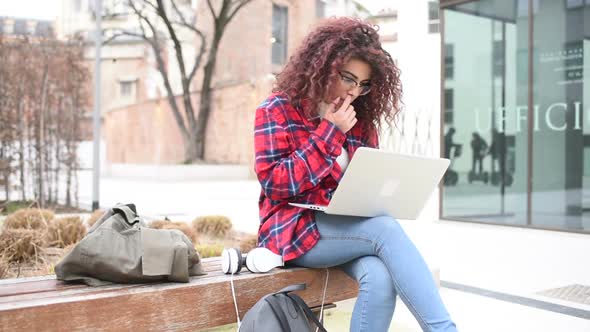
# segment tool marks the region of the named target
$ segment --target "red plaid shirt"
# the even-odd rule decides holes
[[[317,116],[310,118],[306,117],[303,109],[294,107],[283,93],[274,93],[257,108],[255,119],[255,170],[261,185],[261,194],[259,199],[260,221],[258,238],[259,244],[282,256],[285,261],[294,259],[304,254],[316,244],[320,237],[315,222],[314,211],[287,205],[291,202],[308,204],[327,205],[343,174],[342,170],[336,160],[344,146],[351,159],[359,146],[378,147],[378,139],[376,129],[366,134],[359,122],[346,135],[330,122]]]

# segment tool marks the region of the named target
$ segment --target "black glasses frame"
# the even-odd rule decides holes
[[[340,71],[338,71],[339,75],[340,75],[343,82],[348,85],[352,88],[360,87],[360,91],[359,95],[361,96],[365,95],[369,93],[371,89],[371,87],[370,83],[365,83],[361,84],[359,83],[354,79],[345,75]]]

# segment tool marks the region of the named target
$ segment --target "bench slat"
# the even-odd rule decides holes
[[[71,285],[55,279],[54,282],[57,286],[63,285],[63,287],[55,287],[52,289],[47,289],[37,292],[28,291],[28,289],[13,295],[0,296],[0,305],[4,303],[13,305],[13,306],[19,302],[25,302],[35,300],[57,298],[63,298],[68,296],[98,294],[109,292],[116,292],[120,293],[127,289],[131,289],[141,287],[153,288],[162,283],[162,282],[147,283],[141,284],[114,284],[95,287],[90,287],[83,284],[76,284],[75,287],[65,287]],[[204,282],[205,278],[209,279],[215,277],[224,277],[225,275],[220,272],[209,272],[207,276],[193,277],[193,279],[198,278],[198,282]],[[171,283],[164,283],[164,285],[175,285]]]
[[[66,290],[81,288],[86,288],[87,286],[83,284],[70,283],[66,283],[55,279],[55,275],[49,275],[45,276],[26,278],[8,279],[0,280],[0,302],[6,302],[5,297],[11,297],[17,295],[34,293],[47,292]],[[210,273],[220,271],[220,262],[217,258],[203,260],[203,268],[205,272]],[[126,285],[120,285],[120,287],[126,287]]]
[[[80,284],[67,284],[57,280],[53,279],[54,280],[46,280],[28,283],[21,283],[13,285],[8,284],[0,285],[0,302],[4,302],[3,301],[5,297],[11,297],[17,295],[29,294],[33,293],[34,294],[42,292],[49,292],[59,290],[77,288],[84,288],[88,286]]]

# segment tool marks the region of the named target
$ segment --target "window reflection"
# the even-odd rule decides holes
[[[443,180],[442,218],[576,231],[590,231],[590,175],[590,122],[587,115],[590,109],[583,101],[590,99],[590,90],[587,85],[590,56],[590,7],[587,0],[571,1],[534,0],[530,16],[528,0],[505,1],[484,0],[446,7],[442,13],[444,20],[444,71],[448,76],[443,77],[444,156],[451,159],[451,165]],[[533,40],[529,40],[529,27],[533,28]],[[534,80],[529,85],[529,70]]]

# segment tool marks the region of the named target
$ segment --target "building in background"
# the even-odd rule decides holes
[[[362,0],[316,0],[317,7],[316,14],[319,17],[346,16],[350,16],[364,18],[368,17],[372,15],[371,11],[363,4],[365,2]]]
[[[442,199],[442,218],[504,225],[581,232],[590,232],[590,107],[589,69],[590,57],[590,2],[580,0],[540,0],[528,1],[506,0],[482,0],[478,1],[441,1],[444,71],[442,81],[445,141],[452,163],[453,176],[446,175]],[[462,148],[456,153],[459,143]]]
[[[367,20],[379,26],[379,31],[382,47],[390,53],[396,62],[398,54],[397,50],[399,29],[398,24],[398,10],[391,7],[386,7],[381,9],[375,14],[368,17]],[[399,6],[395,7],[399,9]]]
[[[254,1],[242,8],[226,29],[218,53],[216,69],[213,81],[213,93],[212,110],[206,134],[207,145],[205,158],[208,162],[221,163],[248,164],[252,158],[253,144],[252,126],[255,109],[271,90],[274,77],[282,68],[291,53],[313,25],[326,16],[341,12],[359,16],[368,11],[353,1],[341,0],[302,0],[298,1],[278,0],[274,1]],[[106,169],[110,164],[133,163],[173,164],[183,162],[184,152],[182,139],[167,102],[160,75],[156,69],[151,48],[139,39],[119,39],[103,47],[102,54],[102,93],[103,135],[106,145]],[[62,0],[62,10],[58,22],[58,35],[63,38],[76,35],[84,36],[88,41],[87,56],[90,71],[94,60],[93,36],[95,27],[92,0]],[[102,20],[106,38],[110,38],[109,31],[117,29],[134,29],[135,19],[119,1],[105,1]],[[178,1],[187,11],[194,10],[197,26],[209,37],[212,33],[212,19],[205,3],[198,1]],[[166,48],[165,58],[174,83],[173,91],[180,93],[180,80],[171,43]],[[183,49],[187,54],[186,59],[191,59],[198,42],[185,37]],[[203,70],[199,70],[193,82],[194,104],[198,105],[200,84]]]
[[[28,19],[24,18],[4,17],[0,16],[0,34],[7,38],[31,37],[34,38],[47,38],[55,36],[55,30],[54,23],[50,21],[44,20]]]
[[[101,72],[101,114],[112,109],[141,102],[156,95],[153,81],[158,82],[157,72],[149,64],[149,54],[150,48],[139,38],[124,36],[110,42],[102,47]],[[62,0],[60,14],[57,20],[57,34],[59,39],[82,38],[85,43],[85,59],[87,59],[88,69],[93,73],[95,57],[94,41],[96,26],[93,0]],[[122,29],[137,30],[137,25],[134,19],[129,14],[127,7],[121,1],[103,1],[102,27],[104,31],[104,38],[109,38],[115,29]],[[93,84],[93,80],[88,83]]]

